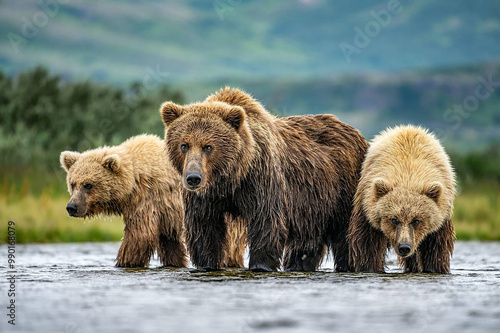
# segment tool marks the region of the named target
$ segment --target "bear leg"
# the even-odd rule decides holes
[[[168,267],[187,267],[187,257],[186,250],[184,244],[180,238],[176,235],[168,234],[160,234],[159,237],[158,255],[161,262],[163,266]]]
[[[256,221],[252,221],[249,225],[248,231],[249,247],[250,258],[249,263],[249,270],[256,272],[270,272],[277,271],[281,265],[281,259],[283,255],[285,233],[284,222],[278,223],[280,222],[273,223],[270,221],[266,221],[266,225],[262,225]]]
[[[220,270],[224,257],[227,233],[227,227],[224,218],[224,212],[210,206],[210,202],[198,199],[191,202],[187,201],[185,207],[185,215],[186,237],[187,245],[193,265],[199,270],[210,271]]]
[[[222,265],[223,267],[242,268],[244,267],[244,255],[247,243],[247,238],[246,225],[241,217],[232,218],[229,214],[225,218],[227,226],[227,245],[225,250],[224,257]]]
[[[454,227],[451,219],[446,219],[440,229],[426,237],[421,243],[417,251],[420,272],[429,273],[435,273],[446,274],[450,273],[450,258],[453,252],[455,239]]]
[[[116,260],[116,267],[148,267],[150,259],[154,252],[155,251],[157,242],[155,240],[145,237],[139,233],[130,231],[126,226],[124,233],[124,236]]]
[[[406,258],[398,258],[399,262],[403,265],[404,271],[406,273],[418,273],[419,271],[418,263],[418,259],[416,254]]]
[[[349,253],[349,261],[350,269],[356,272],[375,272],[384,273],[384,262],[387,249],[387,240],[381,231],[372,227],[362,209],[357,205],[355,205],[348,229]]]
[[[347,272],[351,270],[349,266],[349,245],[346,233],[348,228],[343,228],[339,230],[334,230],[333,236],[331,241],[331,245],[333,257],[335,262],[335,272]]]
[[[163,266],[168,267],[187,267],[187,252],[184,243],[184,239],[183,210],[181,205],[176,201],[171,200],[171,201],[166,200],[163,204],[163,212],[159,214],[158,229],[158,246],[157,250],[159,259]]]
[[[288,246],[285,251],[284,260],[283,264],[285,271],[305,271],[309,272],[316,271],[320,264],[326,251],[326,244],[318,244],[318,246],[311,248],[305,248],[297,246]]]

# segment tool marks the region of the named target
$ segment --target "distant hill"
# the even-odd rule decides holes
[[[201,100],[222,86],[229,85],[239,87],[250,92],[270,109],[281,116],[312,113],[332,113],[362,130],[364,135],[371,137],[385,127],[403,123],[421,124],[434,130],[445,142],[448,146],[461,150],[477,148],[493,141],[500,141],[500,61],[471,65],[421,71],[408,71],[403,73],[342,75],[326,79],[287,79],[248,80],[222,79],[207,83],[193,82],[178,86],[189,101]]]
[[[222,77],[237,78],[243,80],[282,77],[306,78],[317,77],[327,78],[340,73],[358,73],[375,71],[390,72],[474,63],[500,58],[500,2],[488,0],[457,0],[453,1],[401,0],[395,9],[388,4],[396,1],[347,0],[333,1],[321,0],[265,1],[219,0],[210,1],[178,0],[161,2],[124,0],[119,3],[75,0],[62,2],[57,7],[43,6],[37,0],[11,1],[0,2],[0,64],[5,73],[14,74],[40,63],[66,78],[89,78],[96,81],[123,84],[132,80],[142,80],[148,73],[148,67],[170,75],[160,76],[164,83],[211,80]],[[348,63],[340,45],[353,52]],[[368,37],[357,37],[357,27]],[[387,16],[391,9],[394,13]]]
[[[281,115],[331,112],[359,128],[368,138],[386,126],[406,122],[419,123],[443,133],[444,141],[461,149],[473,148],[500,139],[500,95],[498,86],[470,112],[454,111],[454,104],[463,104],[467,96],[474,96],[479,76],[500,82],[500,1],[478,0],[432,1],[428,0],[354,1],[301,0],[277,1],[215,0],[211,1],[179,0],[161,2],[123,0],[118,3],[76,0],[59,0],[62,4],[55,6],[53,1],[0,1],[0,64],[2,71],[12,77],[41,63],[65,82],[86,79],[110,84],[123,88],[134,82],[140,87],[167,85],[179,88],[188,101],[202,99],[222,86],[229,85],[242,87],[252,93],[272,110]]]

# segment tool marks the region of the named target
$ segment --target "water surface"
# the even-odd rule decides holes
[[[0,252],[4,258],[0,263],[1,320],[0,327],[2,332],[205,332],[415,332],[500,332],[500,243],[458,242],[452,262],[452,275],[418,274],[402,274],[392,253],[389,257],[388,274],[350,274],[332,272],[333,263],[327,260],[317,273],[250,273],[244,270],[204,273],[191,269],[160,269],[158,260],[153,260],[150,269],[128,269],[116,268],[113,261],[119,247],[118,243],[16,245],[16,326],[7,325],[7,309],[8,301],[7,246],[1,245]]]

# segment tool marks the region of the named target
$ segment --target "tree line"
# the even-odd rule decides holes
[[[144,86],[139,82],[135,82],[124,88],[97,83],[87,80],[71,82],[64,82],[60,76],[52,74],[45,68],[40,66],[11,77],[0,71],[0,167],[8,169],[16,169],[26,167],[43,169],[58,166],[59,153],[64,150],[85,150],[104,145],[113,145],[118,144],[130,136],[145,133],[152,133],[162,136],[163,127],[158,110],[161,103],[167,99],[184,104],[184,98],[181,92],[173,89],[167,85],[160,85],[153,89]]]

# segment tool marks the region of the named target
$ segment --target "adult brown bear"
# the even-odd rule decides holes
[[[224,217],[227,213],[246,222],[250,255],[249,268],[254,271],[274,271],[278,269],[285,248],[284,265],[285,270],[312,271],[317,269],[328,246],[332,248],[337,271],[348,271],[348,248],[346,233],[362,162],[368,145],[366,141],[358,131],[331,115],[297,116],[279,119],[273,116],[258,102],[249,95],[239,90],[226,88],[201,102],[183,106],[168,101],[161,106],[161,116],[166,127],[165,140],[167,154],[174,167],[182,176],[187,242],[192,261],[199,269],[215,270],[220,268],[226,242],[226,225]]]

